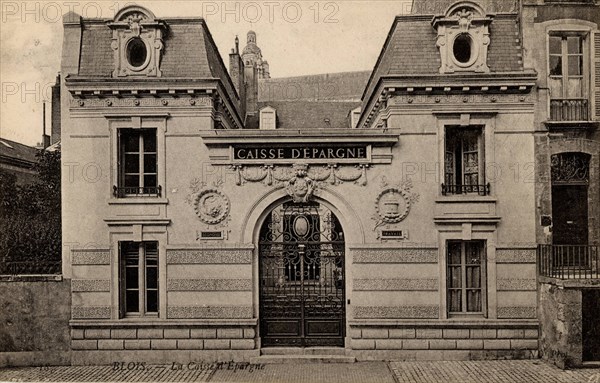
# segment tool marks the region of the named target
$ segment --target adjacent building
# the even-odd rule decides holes
[[[240,51],[237,37],[226,68],[203,18],[159,18],[146,8],[128,5],[111,19],[85,19],[73,13],[65,15],[60,91],[62,161],[74,171],[63,173],[63,275],[71,281],[71,343],[73,364],[106,363],[132,356],[146,361],[249,360],[267,353],[289,353],[291,348],[327,347],[324,352],[362,359],[470,359],[538,356],[539,316],[535,249],[539,243],[551,243],[541,224],[552,214],[542,195],[551,191],[537,179],[551,170],[549,161],[563,143],[553,134],[556,129],[578,136],[567,151],[583,151],[590,162],[588,196],[597,199],[597,137],[593,147],[595,113],[590,76],[584,94],[555,96],[541,66],[547,56],[531,48],[547,40],[568,50],[560,57],[565,69],[573,56],[581,57],[591,77],[593,37],[598,25],[590,21],[574,22],[572,33],[556,39],[539,15],[551,5],[487,1],[414,1],[412,15],[396,16],[373,71],[273,79],[252,31],[247,34],[247,46]],[[547,117],[582,112],[588,108],[582,126]],[[572,53],[572,36],[578,36],[582,54]],[[597,208],[590,216],[589,233],[597,226]]]

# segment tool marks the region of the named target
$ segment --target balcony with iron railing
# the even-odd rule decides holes
[[[550,99],[550,121],[555,122],[589,121],[590,116],[589,103],[588,99],[582,98],[575,98],[571,99]]]
[[[443,196],[452,195],[473,194],[483,196],[488,196],[490,193],[490,183],[479,185],[459,185],[441,183],[441,192]]]
[[[160,185],[155,187],[121,187],[113,186],[113,193],[114,197],[118,198],[133,197],[161,197],[162,189]]]
[[[538,245],[537,254],[538,276],[543,277],[564,280],[583,280],[600,279],[600,246],[596,245],[545,245]]]

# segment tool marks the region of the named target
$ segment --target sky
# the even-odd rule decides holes
[[[191,1],[153,1],[135,1],[150,10],[158,17],[204,17],[226,66],[236,34],[240,37],[240,50],[245,46],[248,29],[257,32],[257,43],[269,64],[271,77],[283,77],[351,71],[372,70],[396,15],[409,13],[411,0],[341,1]],[[89,18],[112,18],[118,10],[133,3],[126,1],[103,0],[89,1],[64,0],[54,1],[22,1],[0,0],[0,75],[1,89],[0,112],[0,137],[34,146],[42,140],[42,103],[47,102],[46,111],[47,133],[50,133],[50,111],[51,87],[60,69],[62,42],[62,14],[72,11]]]

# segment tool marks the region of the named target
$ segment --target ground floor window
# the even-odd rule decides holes
[[[159,311],[158,300],[158,242],[154,241],[150,242],[139,242],[125,241],[119,243],[121,270],[120,281],[121,299],[120,306],[121,316],[157,316]]]
[[[447,242],[447,304],[449,314],[483,314],[485,311],[486,298],[485,293],[485,241],[456,241],[452,240]]]

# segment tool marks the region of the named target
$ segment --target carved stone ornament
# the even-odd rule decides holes
[[[292,197],[293,201],[297,203],[304,202],[308,202],[312,196],[316,185],[315,184],[314,180],[307,176],[308,165],[304,164],[294,164],[293,169],[296,174],[287,181],[286,186],[287,193]]]
[[[124,8],[115,15],[114,21],[107,24],[113,31],[111,47],[114,52],[114,66],[113,77],[141,76],[156,77],[161,77],[160,65],[161,54],[164,47],[163,40],[163,34],[166,29],[166,23],[156,20],[154,14],[145,8],[138,6],[129,6]]]
[[[242,185],[248,182],[254,183],[261,182],[269,186],[287,187],[287,185],[291,179],[296,177],[298,173],[294,165],[233,165],[232,168],[236,173],[236,185]],[[347,182],[353,182],[362,186],[367,185],[367,176],[366,171],[371,166],[367,164],[355,165],[338,165],[334,164],[322,165],[312,165],[302,164],[303,173],[317,185],[321,182],[327,181],[330,185],[335,185]]]
[[[218,224],[228,217],[230,209],[230,202],[228,197],[220,191],[216,189],[208,188],[210,189],[204,189],[195,195],[193,200],[196,213],[202,222],[209,224]]]
[[[382,189],[378,195],[375,202],[375,213],[373,218],[376,222],[374,230],[380,226],[387,224],[395,224],[404,220],[409,213],[412,204],[418,201],[419,195],[410,191],[413,185],[410,179],[405,180],[399,184],[395,185],[390,185],[385,177],[382,177],[381,185]]]
[[[438,34],[436,44],[439,50],[441,62],[439,73],[451,73],[463,71],[470,71],[487,74],[490,70],[487,64],[487,56],[490,39],[489,26],[492,21],[492,16],[486,15],[484,9],[471,1],[464,1],[451,6],[443,15],[437,16],[433,19],[432,23]]]

